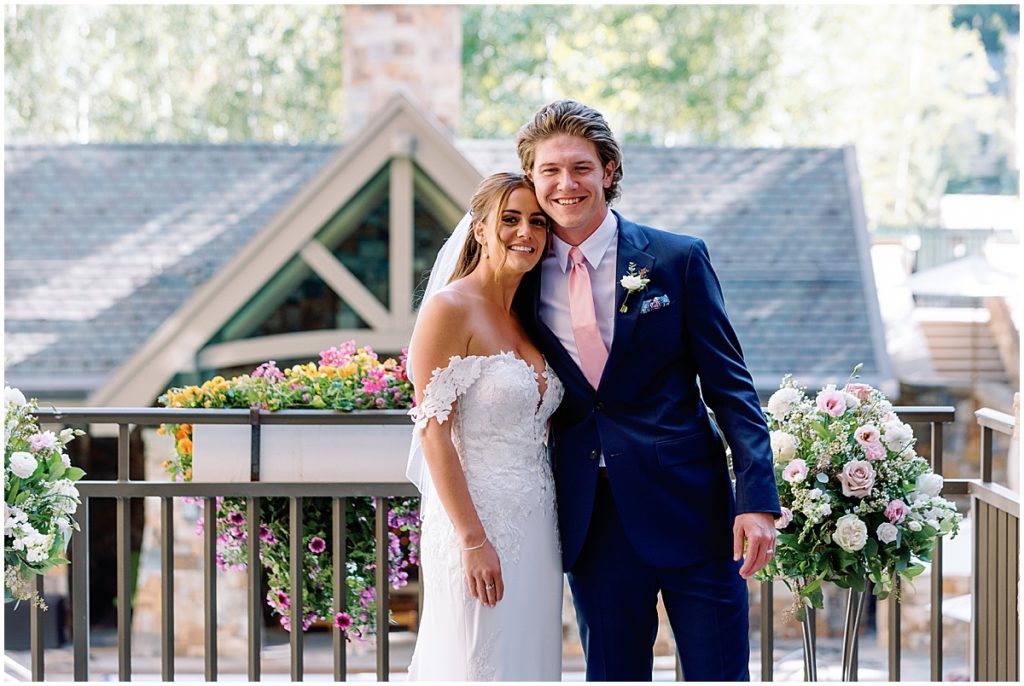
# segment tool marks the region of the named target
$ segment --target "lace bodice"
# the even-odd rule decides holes
[[[432,418],[441,423],[452,420],[451,432],[474,504],[490,539],[502,559],[517,560],[521,535],[518,526],[534,509],[555,507],[553,479],[545,445],[548,420],[561,401],[564,391],[561,382],[547,364],[541,373],[510,351],[488,356],[452,356],[447,367],[436,369],[424,389],[421,403],[409,412],[421,430]],[[452,564],[461,564],[460,544],[438,498],[427,500],[423,524],[446,528],[445,533],[430,538],[445,547],[436,553]],[[539,382],[542,376],[547,383],[542,397]]]

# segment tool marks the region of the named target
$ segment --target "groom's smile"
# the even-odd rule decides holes
[[[582,137],[562,134],[537,142],[533,167],[530,175],[535,185],[538,201],[542,209],[552,218],[555,234],[570,245],[578,245],[597,229],[607,213],[605,189],[611,187],[614,162],[602,167],[596,145]]]

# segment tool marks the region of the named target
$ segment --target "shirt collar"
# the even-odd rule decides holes
[[[583,242],[578,246],[585,259],[590,265],[592,269],[597,269],[617,234],[617,217],[608,209],[604,219],[597,229]],[[569,252],[572,246],[552,234],[552,247],[555,258],[563,273],[567,271],[569,264]]]

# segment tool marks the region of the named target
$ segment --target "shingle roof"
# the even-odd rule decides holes
[[[5,368],[30,390],[92,391],[225,263],[338,151],[337,146],[213,145],[14,145],[6,145],[5,176]],[[870,307],[864,289],[866,253],[858,247],[857,226],[843,149],[791,149],[669,148],[624,145],[623,197],[615,205],[628,218],[661,228],[698,235],[706,239],[751,370],[759,386],[770,389],[787,370],[807,379],[843,375],[858,362],[865,362],[864,377],[876,381],[887,365],[872,334]],[[518,167],[511,141],[463,141],[455,145],[482,173]]]

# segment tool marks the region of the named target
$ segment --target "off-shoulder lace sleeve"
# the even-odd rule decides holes
[[[481,369],[481,359],[477,357],[468,357],[452,356],[447,367],[434,369],[430,380],[424,389],[421,403],[408,412],[418,429],[425,429],[430,418],[436,418],[439,424],[443,424],[448,418],[454,403],[479,377]]]

